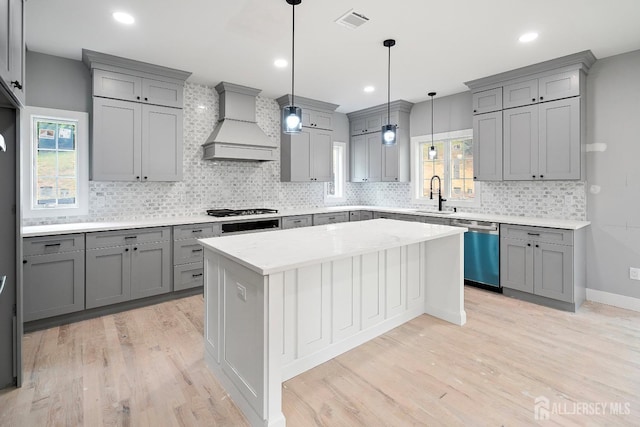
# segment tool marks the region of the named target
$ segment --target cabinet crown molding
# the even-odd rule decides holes
[[[335,104],[303,97],[296,95],[295,98],[295,104],[303,108],[306,107],[313,110],[322,110],[326,111],[331,112],[335,111],[339,106],[338,104]],[[286,94],[276,99],[276,100],[281,108],[288,105],[291,105],[291,94]]]
[[[519,68],[494,75],[474,80],[468,81],[464,83],[469,89],[474,90],[493,85],[499,85],[506,81],[546,72],[550,72],[565,67],[572,67],[580,69],[586,74],[597,59],[590,50],[584,51],[539,63]]]
[[[380,105],[348,113],[347,114],[350,121],[359,118],[367,116],[372,114],[383,113],[387,113],[387,103],[385,103]],[[405,100],[397,100],[391,102],[389,106],[390,111],[395,112],[403,112],[410,113],[411,110],[414,104]]]
[[[183,82],[193,73],[185,71],[161,66],[143,62],[102,53],[85,49],[82,49],[82,61],[91,71],[95,68],[104,69],[108,71],[117,71],[122,72],[122,68],[140,73],[142,78],[149,75],[169,78]]]

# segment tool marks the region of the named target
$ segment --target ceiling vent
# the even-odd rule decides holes
[[[335,21],[336,23],[352,30],[357,28],[369,21],[369,18],[368,18],[362,14],[355,12],[351,9],[340,17]]]

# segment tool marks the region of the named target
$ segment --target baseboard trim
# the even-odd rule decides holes
[[[630,310],[640,312],[640,298],[631,297],[607,292],[594,289],[586,288],[586,299],[589,301],[596,302]]]

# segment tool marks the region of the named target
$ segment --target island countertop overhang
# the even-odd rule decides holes
[[[366,221],[341,223],[309,227],[203,239],[198,240],[205,248],[229,258],[261,275],[267,275],[305,266],[392,248],[465,233],[466,228],[386,219],[377,219]]]

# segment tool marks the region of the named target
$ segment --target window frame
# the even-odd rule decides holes
[[[444,178],[442,176],[443,196],[446,200],[445,205],[449,207],[480,207],[481,203],[481,183],[475,180],[474,185],[476,198],[467,200],[450,199],[451,179],[450,152],[451,148],[451,141],[457,139],[471,139],[474,144],[472,128],[462,130],[438,133],[433,135],[433,143],[444,142],[446,160],[444,163]],[[437,206],[437,198],[431,199],[422,195],[423,193],[423,168],[421,162],[421,145],[426,144],[431,145],[432,137],[430,134],[411,137],[411,184],[412,202],[415,204],[429,206]]]
[[[21,111],[22,177],[21,189],[22,199],[22,210],[24,218],[47,218],[54,217],[87,215],[89,202],[89,166],[88,113],[82,112],[36,107],[26,107]],[[34,121],[38,119],[75,122],[77,126],[76,131],[76,163],[77,173],[76,192],[77,202],[75,207],[68,207],[60,205],[49,207],[36,207],[36,193],[35,189],[36,177],[36,161],[37,149],[34,131]]]
[[[341,203],[346,201],[346,197],[345,193],[346,189],[347,171],[347,157],[348,155],[346,142],[334,141],[332,145],[332,171],[333,181],[330,182],[326,182],[324,188],[324,203],[331,204]],[[337,165],[333,162],[334,150],[338,147],[342,152],[342,160],[341,164]],[[329,193],[332,182],[334,183],[335,188],[340,188],[341,190],[339,195],[332,195]],[[336,165],[340,170],[343,179],[338,182],[339,177],[336,177],[335,171]]]

